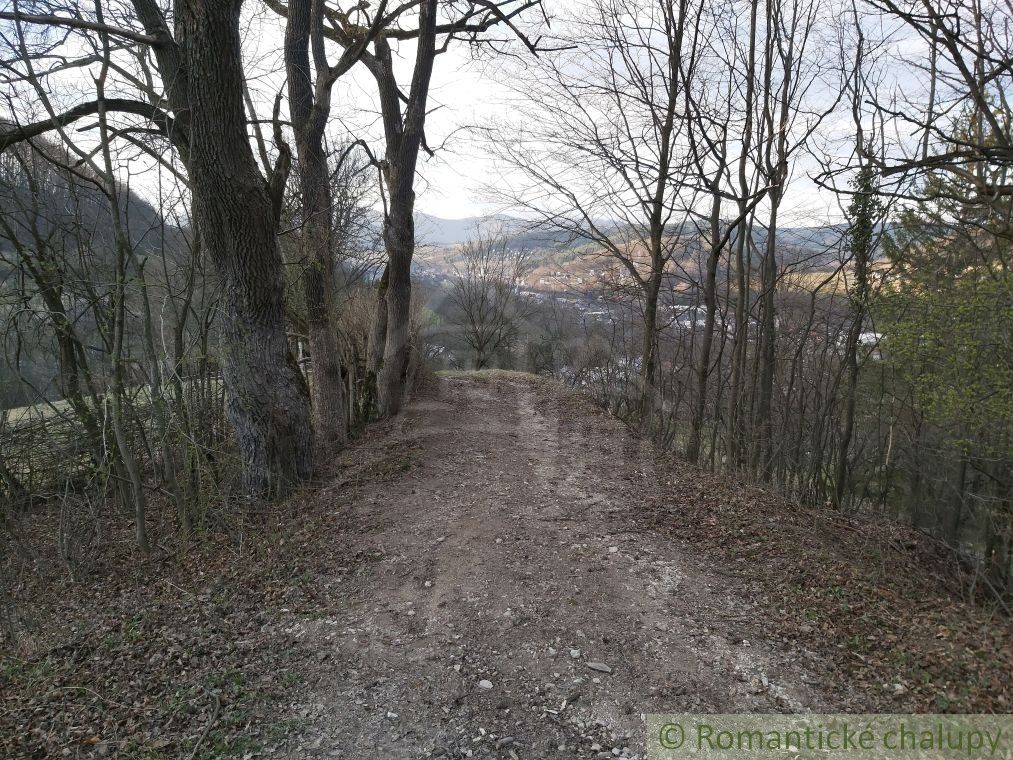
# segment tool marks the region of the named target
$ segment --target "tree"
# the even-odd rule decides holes
[[[377,378],[377,399],[381,413],[388,416],[399,413],[410,354],[411,269],[415,243],[414,220],[414,189],[416,165],[423,139],[429,89],[436,53],[438,0],[422,0],[418,24],[416,56],[411,85],[403,113],[394,71],[391,47],[386,39],[377,41],[374,57],[364,59],[376,81],[381,104],[386,145],[383,172],[388,194],[388,205],[384,221],[384,239],[388,260],[383,296],[386,308],[383,357]]]
[[[715,331],[719,314],[718,273],[722,256],[732,236],[738,232],[740,248],[748,219],[767,194],[766,186],[755,187],[744,180],[747,164],[756,157],[751,156],[755,67],[756,5],[751,7],[749,41],[745,73],[738,72],[737,30],[734,25],[727,36],[733,41],[714,44],[707,52],[718,64],[717,70],[686,89],[687,133],[694,161],[695,181],[710,199],[709,213],[696,223],[697,233],[706,246],[706,256],[697,286],[702,293],[705,317],[698,353],[693,358],[695,365],[695,392],[686,451],[687,458],[694,463],[700,459],[711,374],[714,369]],[[735,142],[742,144],[738,158],[739,184],[735,185],[731,178]],[[722,216],[727,202],[734,202],[737,216],[729,221]],[[734,111],[738,105],[745,111],[740,117]],[[744,101],[739,101],[739,92],[745,89]],[[711,22],[720,23],[720,16]]]
[[[760,269],[759,375],[755,411],[752,468],[765,479],[771,479],[773,464],[773,401],[776,360],[776,290],[779,278],[777,255],[779,214],[790,175],[792,157],[803,147],[826,115],[837,106],[839,95],[827,108],[808,111],[805,102],[808,94],[820,81],[826,69],[833,70],[825,61],[822,52],[814,49],[820,41],[819,19],[823,10],[820,3],[808,3],[797,0],[769,0],[765,3],[767,35],[764,57],[761,109],[763,140],[761,145],[763,178],[768,188],[766,233]]]
[[[879,230],[883,209],[877,196],[876,178],[873,168],[865,165],[853,181],[854,194],[849,209],[849,225],[847,243],[848,254],[853,270],[853,284],[849,290],[851,321],[845,341],[844,357],[847,374],[843,411],[841,417],[841,431],[834,483],[833,502],[838,509],[842,506],[849,484],[849,451],[854,433],[859,373],[859,342],[864,326],[870,299],[870,266],[878,245]]]
[[[926,501],[937,507],[933,516],[920,509],[913,518],[957,547],[969,532],[983,546],[989,581],[998,595],[1009,594],[1013,545],[1013,437],[1013,279],[1009,267],[1013,238],[1010,229],[1011,196],[984,201],[976,188],[946,170],[933,170],[924,180],[934,186],[920,190],[928,198],[907,208],[886,240],[886,252],[894,267],[886,286],[873,304],[885,335],[883,343],[899,396],[906,393],[911,417],[917,422],[911,453],[910,497],[913,503]],[[982,170],[986,176],[999,168]]]
[[[3,12],[0,19],[13,21],[16,32],[18,61],[47,112],[45,118],[24,123],[17,113],[10,113],[11,124],[0,130],[0,149],[55,130],[67,141],[66,126],[94,113],[133,114],[148,123],[123,125],[110,134],[129,135],[132,129],[157,130],[176,150],[187,172],[192,205],[191,218],[201,245],[215,266],[221,289],[222,378],[228,393],[227,410],[241,458],[243,491],[252,496],[278,494],[310,476],[313,467],[308,392],[288,348],[275,208],[271,185],[258,170],[247,134],[243,99],[244,81],[239,21],[241,4],[238,0],[210,0],[201,4],[179,0],[173,6],[174,32],[155,0],[133,0],[130,12],[113,24],[107,22],[105,9],[99,4],[93,17]],[[118,40],[130,60],[138,50],[151,51],[163,92],[142,94],[140,99],[97,96],[57,112],[35,70],[26,39],[25,26],[62,27],[83,35],[99,34]]]
[[[352,66],[378,31],[384,19],[386,2],[381,2],[373,21],[366,19],[365,32],[347,47],[337,63],[332,66],[327,62],[323,32],[324,3],[311,0],[291,0],[288,7],[285,43],[285,57],[291,119],[295,136],[302,222],[300,233],[304,261],[303,282],[310,350],[313,362],[312,392],[313,429],[321,444],[343,444],[348,438],[348,413],[339,351],[337,345],[335,301],[336,294],[333,217],[333,193],[324,140],[324,134],[330,110],[331,91],[335,81]],[[352,10],[351,24],[361,20],[355,15],[365,13],[363,7]],[[311,68],[310,50],[314,60]]]
[[[599,0],[570,21],[566,48],[555,55],[543,56],[536,68],[517,83],[522,102],[517,119],[489,133],[489,143],[500,159],[528,182],[501,193],[504,200],[531,213],[541,226],[577,240],[593,242],[600,254],[614,260],[621,273],[618,278],[632,282],[642,317],[643,328],[638,405],[643,423],[649,428],[657,392],[658,304],[667,268],[684,243],[686,209],[692,206],[694,189],[686,179],[692,162],[685,148],[684,94],[690,85],[700,31],[700,7],[685,1]]]
[[[880,62],[896,78],[893,91],[885,86],[871,94],[870,105],[876,119],[897,126],[897,133],[914,134],[911,140],[899,141],[882,157],[869,154],[866,159],[875,161],[882,176],[893,181],[883,192],[906,194],[931,191],[933,183],[920,182],[942,171],[962,181],[984,199],[1013,196],[1008,170],[1013,166],[1013,135],[1008,96],[1013,86],[1013,31],[1009,23],[1010,4],[993,0],[866,0],[866,6],[895,26],[894,36],[918,39],[928,50],[927,58],[910,59],[903,54],[904,47]],[[985,166],[1006,167],[1007,173],[982,172]]]
[[[531,51],[537,51],[538,39],[532,41],[519,25],[523,12],[540,7],[542,0],[466,0],[460,4],[433,0],[422,0],[398,8],[385,16],[379,12],[372,25],[377,30],[371,51],[362,51],[358,58],[376,81],[384,132],[384,157],[378,161],[387,193],[384,223],[384,240],[388,263],[379,284],[376,323],[370,354],[378,364],[376,381],[379,411],[386,416],[397,414],[402,404],[411,348],[411,266],[415,245],[414,212],[416,168],[420,151],[425,149],[425,125],[429,92],[435,59],[455,42],[464,42],[479,47],[488,43],[495,52],[499,41],[486,38],[484,33],[502,24]],[[366,30],[341,10],[326,8],[323,12],[328,24],[323,34],[349,50],[360,45]],[[402,92],[394,67],[395,46],[407,42],[414,42],[415,50],[411,81],[406,93]],[[289,12],[281,3],[269,0],[270,6],[282,14]]]
[[[468,241],[464,246],[459,263],[455,264],[450,299],[458,309],[460,326],[467,344],[474,351],[474,369],[484,369],[499,355],[512,349],[517,338],[521,322],[528,310],[524,298],[519,292],[521,282],[530,269],[529,258],[524,251],[512,249],[507,238],[502,235],[480,233],[476,239]]]

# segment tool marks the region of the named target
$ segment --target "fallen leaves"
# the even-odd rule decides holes
[[[778,611],[763,621],[769,633],[800,640],[832,661],[840,677],[862,689],[871,699],[865,708],[892,711],[1007,712],[1013,662],[1009,622],[961,598],[953,580],[957,572],[950,554],[926,537],[901,525],[867,518],[845,522],[836,514],[806,509],[757,488],[679,463],[665,505],[635,510],[634,519],[645,526],[672,535],[739,567],[738,572],[759,584],[766,608]],[[902,688],[880,688],[883,683],[902,684]]]

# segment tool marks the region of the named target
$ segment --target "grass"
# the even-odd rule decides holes
[[[521,371],[498,369],[483,369],[479,370],[441,370],[434,373],[439,378],[465,378],[486,381],[513,379],[522,379],[530,381],[540,381],[545,379],[538,375]]]

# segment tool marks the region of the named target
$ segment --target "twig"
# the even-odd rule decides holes
[[[188,760],[194,760],[200,747],[206,738],[210,730],[217,721],[221,706],[218,696],[212,694],[215,702],[215,707],[211,718],[198,738],[190,755]]]

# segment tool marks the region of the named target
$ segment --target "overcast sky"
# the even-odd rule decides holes
[[[520,96],[504,82],[510,80],[523,84],[524,57],[505,63],[493,61],[473,61],[463,44],[436,58],[426,135],[436,157],[420,154],[416,209],[443,218],[460,218],[510,210],[490,201],[483,189],[490,183],[512,182],[509,169],[495,162],[477,135],[469,127],[504,121],[512,115],[511,105]],[[370,139],[376,149],[381,145],[374,81],[360,64],[336,83],[332,108],[332,134],[350,133]],[[252,87],[267,116],[277,90],[283,83],[281,52],[282,26],[273,16],[258,13],[250,17],[248,66]],[[819,189],[806,175],[816,170],[811,161],[798,161],[782,210],[785,224],[814,224],[840,218],[837,198]],[[409,81],[414,49],[404,46],[400,63],[403,83]],[[842,113],[839,126],[848,134],[852,131],[850,116]],[[554,2],[553,6],[560,14],[574,4]],[[834,129],[833,122],[828,120],[827,129]]]
[[[420,156],[416,209],[439,217],[456,218],[509,210],[489,202],[483,190],[487,185],[514,181],[508,170],[490,158],[481,140],[467,128],[506,120],[516,112],[517,92],[506,85],[509,80],[523,88],[523,62],[473,62],[463,44],[436,58],[427,129],[428,142],[436,151],[436,157]],[[269,118],[274,99],[285,83],[282,56],[283,23],[258,3],[249,2],[245,15],[246,65],[252,93],[261,118]],[[334,88],[331,134],[337,139],[350,134],[368,140],[375,150],[383,152],[374,80],[360,64],[342,78]],[[813,224],[841,217],[837,197],[818,188],[808,175],[816,171],[816,164],[803,158],[797,161],[783,208],[782,218],[786,224]],[[69,106],[86,98],[93,86],[86,71],[77,71],[78,82],[68,79],[59,98]],[[132,185],[151,198],[155,177],[133,165]],[[851,134],[850,115],[843,113],[828,120],[823,131]],[[400,72],[403,83],[409,81],[414,52],[410,44],[401,47]],[[577,0],[554,1],[553,8],[561,14]],[[827,142],[828,154],[841,149]],[[332,61],[338,52],[332,49]]]

